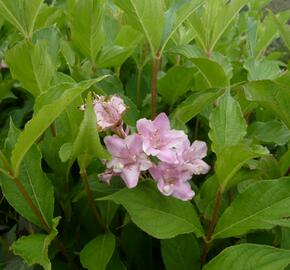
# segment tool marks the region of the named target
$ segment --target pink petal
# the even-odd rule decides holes
[[[172,196],[173,196],[184,201],[187,201],[192,199],[195,194],[194,191],[192,191],[190,184],[187,182],[179,182],[174,185],[174,190],[172,194]]]
[[[201,141],[195,140],[192,144],[190,148],[190,150],[192,153],[192,158],[197,159],[201,159],[205,157],[207,153],[207,146],[205,142]]]
[[[153,148],[150,140],[146,138],[143,137],[143,151],[148,155],[157,156],[157,155],[160,151],[157,149]]]
[[[177,155],[175,151],[170,149],[161,149],[157,155],[156,156],[162,161],[172,164],[177,164],[178,162]]]
[[[161,130],[162,132],[164,131],[168,131],[170,128],[170,123],[168,118],[166,114],[165,113],[161,113],[154,119],[153,124],[155,128]]]
[[[174,185],[172,184],[163,183],[165,182],[161,180],[159,182],[158,180],[157,186],[159,190],[163,195],[168,196],[172,195],[172,194],[174,191]]]
[[[150,161],[145,153],[141,153],[140,157],[139,155],[139,159],[138,161],[140,165],[140,169],[141,171],[145,171],[152,167],[152,162]]]
[[[210,166],[202,160],[198,159],[192,162],[192,170],[193,174],[197,175],[209,173],[207,172],[210,170]]]
[[[102,181],[107,183],[108,184],[109,184],[112,177],[114,175],[112,171],[110,170],[106,170],[105,172],[99,175],[99,177]]]
[[[150,137],[151,135],[154,131],[154,125],[153,127],[152,121],[148,120],[144,118],[139,120],[138,120],[136,124],[139,134],[146,137]]]
[[[137,185],[139,178],[140,173],[139,166],[135,164],[134,165],[128,166],[125,167],[121,173],[121,176],[125,183],[128,188],[133,188]]]
[[[116,96],[112,96],[109,102],[110,105],[116,110],[119,115],[120,113],[120,115],[124,113],[126,109],[126,105],[124,103],[123,99],[119,98],[121,97]]]
[[[113,156],[120,157],[123,149],[126,147],[125,144],[124,139],[122,139],[115,135],[111,136],[107,136],[104,138],[104,142],[108,150]]]
[[[131,155],[139,155],[142,150],[142,140],[141,136],[137,134],[133,134],[133,135],[128,136],[125,138],[125,142],[129,153]]]
[[[167,143],[167,147],[181,148],[186,148],[190,146],[190,143],[186,134],[182,131],[174,130],[169,130],[165,135],[165,139]]]
[[[151,167],[149,170],[149,172],[154,180],[157,181],[161,180],[163,176],[163,171],[160,167],[155,165],[156,166]]]

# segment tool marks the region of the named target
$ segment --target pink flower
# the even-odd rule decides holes
[[[187,138],[186,134],[182,131],[172,130],[170,128],[170,123],[168,118],[165,113],[160,113],[153,121],[145,119],[141,119],[137,121],[137,128],[139,133],[142,137],[143,141],[143,148],[144,152],[148,155],[156,156],[162,161],[170,163],[177,164],[178,162],[176,149],[182,146],[184,142]]]
[[[114,95],[108,99],[106,97],[102,96],[96,96],[96,97],[93,102],[95,114],[96,114],[97,125],[100,130],[114,129],[118,129],[123,125],[122,116],[124,112],[125,112],[127,108],[123,100],[119,97]],[[82,105],[80,108],[81,110],[85,110],[86,105]]]
[[[102,180],[109,183],[112,176],[117,175],[121,176],[128,188],[132,188],[136,186],[141,172],[149,169],[153,165],[146,155],[142,149],[142,139],[138,134],[134,134],[123,138],[121,138],[115,135],[105,137],[104,141],[108,150],[112,155],[112,160],[105,162],[108,170],[100,176]]]
[[[210,166],[201,159],[206,156],[207,152],[207,146],[205,142],[197,140],[193,142],[191,146],[189,141],[184,141],[183,149],[179,154],[179,160],[180,164],[186,165],[191,172],[195,175],[205,174],[209,171],[210,167]]]
[[[192,175],[186,168],[182,168],[182,166],[170,164],[161,161],[158,165],[150,168],[149,171],[153,178],[153,179],[157,181],[157,187],[161,193],[167,196],[173,196],[184,201],[191,200],[195,194],[192,190],[190,185],[188,181]]]

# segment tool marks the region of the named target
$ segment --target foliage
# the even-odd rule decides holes
[[[0,269],[109,269],[182,269],[227,270],[235,269],[264,270],[290,269],[290,211],[290,52],[290,10],[275,12],[268,9],[269,0],[258,1],[252,0],[157,0],[0,0]],[[126,103],[119,120],[129,128],[120,135],[135,133],[139,128],[135,123],[142,118],[150,118],[164,111],[170,118],[172,128],[185,131],[190,141],[205,141],[209,149],[205,162],[212,167],[207,175],[195,175],[189,182],[195,194],[192,200],[183,201],[158,191],[156,181],[143,169],[136,188],[125,187],[120,174],[115,174],[110,183],[104,183],[102,174],[111,157],[105,137],[112,135],[112,131],[100,127],[95,101],[102,100],[108,104],[113,96]],[[150,156],[150,162],[156,164],[158,158]],[[118,126],[111,129],[118,134]]]

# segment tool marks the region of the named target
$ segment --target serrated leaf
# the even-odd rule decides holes
[[[40,41],[35,44],[30,44],[24,41],[15,46],[6,53],[5,59],[9,66],[11,72],[14,79],[19,80],[22,86],[35,97],[41,93],[47,91],[49,87],[50,83],[55,72],[55,68],[52,63],[48,51],[47,43],[44,41]]]
[[[163,239],[171,238],[184,233],[194,232],[198,237],[203,235],[203,231],[197,215],[191,203],[178,200],[172,197],[167,197],[161,194],[153,183],[149,181],[141,183],[134,189],[124,189],[109,196],[103,198],[100,200],[111,200],[124,206],[130,215],[134,223],[144,231],[156,238]]]
[[[248,79],[249,81],[260,80],[267,80],[265,79],[273,80],[277,78],[281,73],[280,67],[279,66],[284,63],[282,63],[278,61],[263,59],[256,60],[252,58],[250,58],[244,63],[244,67],[248,72]]]
[[[56,100],[49,104],[42,107],[39,111],[25,126],[24,131],[20,134],[17,142],[13,151],[11,159],[13,169],[16,175],[18,175],[19,168],[22,160],[26,153],[32,145],[50,125],[71,103],[76,98],[83,92],[97,82],[102,80],[108,76],[103,76],[96,79],[81,82],[77,84],[73,84],[69,87],[64,88],[63,94]]]
[[[192,58],[191,60],[196,67],[197,67],[199,71],[206,81],[208,85],[208,88],[225,88],[229,86],[229,79],[226,74],[222,66],[216,62],[212,60],[205,58]]]
[[[0,14],[8,21],[12,24],[27,38],[32,36],[33,31],[36,18],[40,10],[41,6],[43,2],[42,0],[0,0]]]
[[[172,112],[171,117],[173,119],[177,118],[179,120],[184,123],[186,123],[196,116],[200,111],[215,100],[221,95],[224,93],[224,90],[218,89],[212,89],[204,91],[200,91],[191,95],[184,101],[178,105],[176,109]]]
[[[224,147],[235,145],[241,142],[246,133],[246,123],[243,116],[239,103],[231,96],[230,91],[226,91],[225,94],[218,99],[218,107],[211,112],[210,119],[210,129],[209,136],[212,142],[212,148],[215,153],[220,153]]]
[[[270,16],[272,19],[274,23],[278,27],[280,34],[289,50],[290,50],[290,27],[286,22],[286,24],[282,22],[270,11]]]
[[[228,189],[232,184],[232,180],[234,176],[248,160],[258,157],[262,155],[268,154],[267,150],[261,147],[251,148],[243,144],[238,144],[240,145],[236,145],[223,148],[222,152],[219,153],[215,166],[216,173],[221,186],[225,189]]]
[[[162,45],[161,52],[162,53],[166,46],[169,41],[177,31],[188,18],[203,4],[204,0],[195,0],[186,3],[182,5],[181,6],[176,12],[176,14],[174,14],[175,19],[171,29],[167,36],[166,36],[164,41]],[[167,26],[166,24],[165,28]]]
[[[248,2],[247,0],[233,0],[229,2],[224,2],[226,3],[220,10],[220,12],[221,10],[223,15],[218,17],[218,20],[215,20],[212,31],[212,35],[210,45],[210,49],[212,50],[216,45],[219,40],[223,34],[227,29],[233,20],[236,18],[238,13]]]
[[[47,226],[51,225],[53,217],[54,205],[54,192],[52,184],[46,175],[42,170],[41,165],[41,154],[37,146],[33,145],[22,162],[18,179],[20,183],[29,195],[32,201],[39,210],[40,213]],[[20,214],[33,223],[43,228],[43,225],[39,219],[31,209],[29,204],[23,195],[17,182],[6,174],[1,173],[1,180],[0,184],[2,189],[3,194],[7,200]],[[5,142],[5,146],[4,150],[7,157],[9,157],[12,150],[16,142],[20,132],[15,128],[12,122],[10,122],[10,127],[8,135],[9,135]]]
[[[197,240],[194,235],[190,234],[183,234],[171,239],[161,240],[161,251],[163,260],[167,270],[177,270],[175,269],[186,270],[196,267],[198,270],[200,262],[200,250]]]
[[[83,55],[88,58],[94,63],[96,59],[97,55],[101,48],[104,42],[105,37],[103,29],[104,4],[104,0],[82,0],[75,3],[71,16],[71,27],[72,41],[74,45],[81,53]]]
[[[242,193],[238,195],[232,203],[225,211],[220,218],[218,222],[214,233],[213,238],[224,238],[234,236],[239,236],[245,234],[251,230],[264,229],[270,229],[276,225],[270,224],[268,220],[275,220],[290,216],[288,210],[290,206],[290,177],[285,177],[275,180],[263,180],[251,185]]]
[[[107,265],[111,258],[113,254],[115,247],[115,238],[113,234],[109,233],[108,234],[100,235],[94,239],[87,243],[83,250],[80,253],[80,260],[83,266],[84,267],[89,270],[105,270]]]
[[[283,270],[290,262],[290,251],[288,250],[280,249],[269,246],[264,245],[248,244],[242,244],[234,246],[225,249],[217,256],[208,263],[202,270],[220,270],[222,269],[227,270],[231,269],[240,270]]]
[[[196,70],[193,68],[189,68],[177,66],[175,66],[168,70],[168,71],[165,76],[164,76],[158,81],[158,85],[157,87],[158,91],[163,97],[163,98],[168,104],[173,105],[177,98],[185,94],[190,88],[194,78],[194,74]]]
[[[258,57],[264,53],[264,52],[271,43],[275,37],[277,37],[279,30],[277,26],[273,21],[273,19],[270,14],[264,18],[262,22],[258,24],[257,34],[256,35],[255,56]],[[278,14],[275,14],[276,19],[282,24],[286,23],[290,16],[289,10],[284,11],[286,12],[282,12]]]
[[[287,144],[290,140],[290,132],[284,124],[277,120],[270,120],[272,121],[262,122],[255,122],[248,127],[248,134],[247,136],[251,137],[256,138],[262,142],[269,143],[274,143],[278,145],[282,145]]]
[[[290,130],[290,113],[289,109],[290,105],[290,95],[289,86],[279,83],[275,81],[265,80],[257,81],[248,83],[245,87],[246,96],[248,100],[253,101],[258,103],[262,106],[273,112],[275,114],[284,122]]]
[[[150,48],[153,54],[156,54],[158,50],[160,45],[163,32],[164,24],[164,5],[163,0],[158,1],[152,0],[142,1],[144,0],[115,0],[114,3],[124,11],[126,15],[127,23],[141,32],[143,32],[150,46]]]
[[[40,265],[46,270],[51,270],[51,263],[48,256],[48,248],[51,243],[58,233],[56,229],[60,219],[60,217],[58,217],[53,220],[53,226],[51,231],[49,235],[41,234],[35,234],[27,236],[24,236],[15,241],[11,247],[11,249],[15,255],[22,257],[29,266],[36,264]]]

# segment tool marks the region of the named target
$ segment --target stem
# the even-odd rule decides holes
[[[49,225],[43,216],[40,211],[35,204],[32,199],[28,192],[26,190],[22,183],[20,182],[19,178],[15,176],[11,171],[10,174],[14,181],[18,189],[21,193],[23,197],[26,201],[30,207],[31,209],[39,220],[42,225],[44,229],[47,233],[50,233],[50,227]]]
[[[12,179],[16,185],[21,194],[28,204],[31,209],[39,220],[42,225],[44,229],[47,233],[50,233],[51,229],[49,225],[43,216],[38,208],[33,201],[29,193],[28,193],[18,177],[16,177],[9,163],[1,150],[0,153],[0,158],[2,161],[9,175]],[[76,265],[75,265],[73,260],[67,253],[61,241],[57,238],[55,238],[53,242],[57,247],[61,253],[67,260],[70,265],[71,265],[72,269],[77,269]]]
[[[221,206],[223,192],[222,189],[219,189],[216,194],[215,203],[212,215],[208,229],[207,235],[205,239],[205,242],[202,256],[201,257],[201,266],[203,266],[206,262],[206,260],[209,249],[210,244],[212,240],[212,235],[214,231],[217,222],[218,214],[219,210]]]
[[[151,96],[152,96],[152,114],[151,116],[153,120],[156,116],[156,107],[157,89],[157,79],[159,64],[160,60],[160,56],[158,52],[154,57],[153,60],[152,80]]]
[[[208,60],[209,58],[210,60],[212,56],[212,52],[209,48],[206,53],[207,53]]]
[[[88,201],[89,206],[92,213],[96,219],[97,221],[101,226],[104,231],[105,232],[109,231],[108,230],[102,220],[99,212],[97,208],[96,207],[94,200],[93,195],[90,189],[89,185],[88,178],[86,170],[81,170],[80,173],[84,185],[84,189],[87,195]]]
[[[66,251],[65,247],[59,238],[58,239],[57,235],[53,241],[54,244],[64,257],[74,270],[78,270],[78,268],[75,263],[72,257],[70,257]]]
[[[137,107],[140,108],[141,106],[141,96],[140,98],[141,92],[141,82],[142,68],[138,68],[137,79],[136,91],[136,95]]]
[[[50,126],[50,130],[51,130],[52,137],[56,137],[57,135],[57,133],[56,128],[54,123],[53,122]]]

